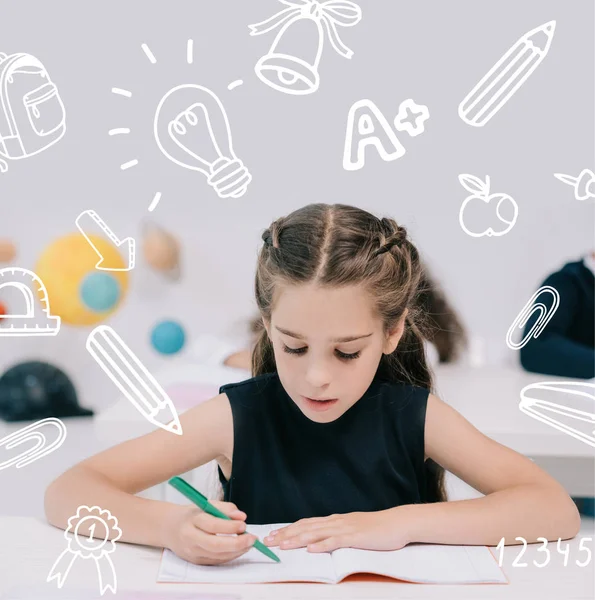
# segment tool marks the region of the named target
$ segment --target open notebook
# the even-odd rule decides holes
[[[358,573],[369,573],[406,581],[423,583],[452,584],[507,583],[507,579],[488,548],[484,546],[461,546],[422,544],[413,544],[396,551],[374,551],[349,548],[342,548],[329,553],[313,553],[304,548],[284,550],[275,547],[271,548],[281,560],[278,564],[253,548],[237,559],[220,565],[196,565],[183,560],[167,549],[163,553],[157,580],[161,582],[212,583],[254,583],[300,581],[305,582],[338,583],[348,576]],[[272,531],[288,524],[275,524],[259,525],[247,524],[247,530],[262,539]]]

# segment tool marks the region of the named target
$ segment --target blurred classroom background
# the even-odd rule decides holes
[[[64,469],[100,449],[147,431],[147,425],[84,347],[89,333],[101,323],[113,328],[183,410],[215,393],[220,385],[251,376],[242,366],[251,338],[250,323],[257,315],[253,297],[254,269],[263,231],[277,218],[309,202],[353,204],[404,225],[465,330],[468,344],[454,360],[442,363],[430,344],[438,394],[489,436],[531,457],[560,480],[575,498],[590,498],[595,492],[593,444],[519,411],[521,389],[543,381],[589,382],[594,375],[525,371],[520,362],[521,351],[507,346],[507,333],[519,312],[549,275],[593,252],[595,204],[577,199],[573,187],[553,177],[555,172],[576,176],[595,164],[592,80],[580,74],[593,73],[593,3],[541,1],[485,3],[479,16],[463,1],[434,4],[430,20],[423,5],[361,1],[364,20],[345,34],[355,55],[348,61],[325,48],[318,92],[304,98],[282,94],[262,84],[253,73],[256,60],[267,52],[271,40],[249,37],[247,25],[268,15],[271,4],[235,2],[231,12],[221,3],[211,3],[207,20],[194,3],[188,3],[183,23],[169,6],[109,1],[99,6],[69,2],[69,22],[94,22],[94,30],[68,26],[61,12],[41,1],[14,4],[10,28],[1,20],[2,52],[26,51],[40,57],[64,99],[67,132],[53,147],[24,161],[12,161],[0,178],[3,209],[0,224],[0,269],[20,268],[35,272],[47,288],[51,313],[62,318],[58,336],[0,337],[0,395],[5,417],[0,414],[0,439],[30,421],[11,421],[18,405],[43,407],[54,393],[58,404],[72,402],[95,414],[64,418],[69,432],[62,450],[24,469],[4,469],[0,515],[42,516],[44,487]],[[152,123],[158,101],[172,85],[192,81],[217,92],[229,117],[236,152],[253,175],[244,197],[219,199],[202,175],[166,161],[153,140]],[[469,127],[457,114],[458,104],[499,55],[525,32],[554,18],[558,21],[551,55],[486,128]],[[361,98],[371,98],[391,123],[401,102],[409,98],[429,107],[430,118],[421,137],[400,136],[408,152],[396,161],[384,162],[371,147],[363,169],[347,172],[341,162],[348,109]],[[472,237],[461,228],[458,212],[469,193],[458,177],[470,173],[485,182],[489,174],[492,196],[512,198],[518,206],[518,219],[507,235]],[[135,239],[135,267],[128,271],[97,270],[98,257],[75,223],[82,213],[92,209],[119,239]],[[15,286],[0,287],[1,333],[27,305]],[[114,264],[127,265],[127,244],[115,248],[89,213],[83,223],[100,237],[95,242]],[[476,494],[451,478],[453,498]],[[195,59],[191,65],[185,59],[187,40],[194,39]],[[152,64],[140,48],[145,41],[158,59]],[[110,136],[108,130],[130,126],[131,135]],[[557,317],[574,318],[563,299]],[[132,90],[130,99],[113,94],[114,87]],[[585,295],[594,293],[584,265]],[[418,26],[397,27],[396,23],[423,24],[423,39]],[[105,49],[104,31],[110,31],[109,53]],[[149,492],[161,498],[168,492],[161,488]],[[35,292],[36,319],[42,306]],[[136,158],[136,167],[120,168]],[[159,204],[147,210],[159,192]],[[36,20],[27,18],[34,5]],[[230,88],[241,77],[244,84]]]

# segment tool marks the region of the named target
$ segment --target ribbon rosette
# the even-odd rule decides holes
[[[354,52],[342,43],[337,31],[337,26],[349,27],[357,24],[361,19],[362,13],[358,5],[348,0],[329,0],[325,1],[313,0],[278,0],[288,7],[264,21],[249,26],[251,30],[250,35],[254,36],[266,33],[294,20],[302,18],[310,18],[321,22],[324,26],[332,46],[341,55],[350,59]]]
[[[109,510],[103,510],[98,506],[90,507],[83,505],[77,509],[77,514],[68,520],[68,526],[64,533],[65,538],[68,543],[68,548],[62,552],[54,564],[47,578],[47,582],[57,579],[58,588],[61,588],[77,558],[94,559],[97,569],[101,596],[109,589],[115,594],[117,583],[115,570],[110,555],[116,548],[115,542],[121,537],[122,533],[116,518],[112,516]],[[83,523],[89,530],[89,534],[81,535],[78,530]]]

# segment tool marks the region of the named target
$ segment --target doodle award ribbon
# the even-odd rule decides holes
[[[318,89],[319,83],[318,65],[321,57],[325,33],[335,51],[344,57],[350,59],[354,52],[341,41],[336,26],[347,27],[355,25],[361,20],[362,15],[360,7],[350,0],[278,0],[287,7],[266,20],[249,26],[251,36],[257,36],[280,28],[267,54],[258,61],[255,67],[256,74],[264,83],[277,90],[288,94],[299,95],[312,93]],[[318,39],[317,46],[296,57],[293,49],[289,49],[288,39],[299,40],[307,39],[312,27],[316,30]]]
[[[121,537],[122,533],[116,518],[112,516],[109,510],[103,510],[98,506],[90,507],[83,505],[78,508],[76,515],[69,518],[67,528],[64,533],[68,546],[56,560],[47,578],[47,583],[57,578],[58,588],[62,587],[69,573],[77,558],[94,559],[97,569],[101,596],[109,589],[115,594],[117,587],[116,573],[110,555],[116,548],[115,542]],[[88,535],[82,535],[79,530],[83,524],[89,531]],[[68,533],[73,533],[73,537],[69,537]]]

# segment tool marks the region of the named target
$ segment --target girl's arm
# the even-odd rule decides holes
[[[427,406],[425,429],[425,452],[428,457],[485,495],[480,498],[439,503],[405,505],[397,508],[401,515],[401,522],[411,523],[407,538],[412,542],[477,545],[497,545],[503,536],[506,544],[517,544],[516,537],[524,537],[529,544],[541,537],[551,540],[573,538],[580,530],[580,516],[574,502],[560,484],[526,457],[484,435],[455,410],[430,393]]]
[[[79,505],[96,506],[109,510],[118,520],[118,524],[122,531],[122,541],[162,547],[171,523],[185,507],[175,504],[141,498],[134,495],[144,490],[220,457],[233,445],[233,423],[230,405],[226,395],[221,394],[184,413],[180,419],[184,434],[179,436],[160,429],[149,434],[120,444],[85,460],[71,468],[51,483],[45,493],[45,510],[48,521],[53,525],[65,529],[69,518],[77,513]]]

